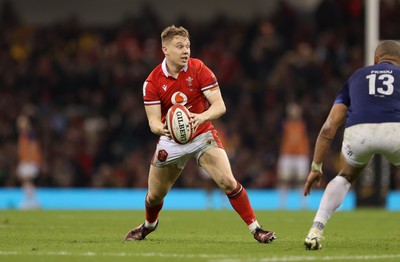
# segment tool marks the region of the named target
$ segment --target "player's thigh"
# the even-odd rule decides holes
[[[349,163],[354,166],[362,166],[367,164],[374,154],[383,154],[392,164],[396,165],[400,164],[400,141],[399,137],[400,129],[400,123],[389,123],[375,123],[354,125],[345,129],[343,141],[342,152]]]
[[[186,144],[182,145],[176,143],[172,140],[162,136],[157,144],[156,149],[151,164],[156,167],[160,168],[164,168],[172,166],[176,166],[180,169],[183,169],[185,166],[192,153],[190,144]]]
[[[350,183],[352,183],[356,181],[358,179],[366,165],[356,166],[355,166],[348,162],[344,154],[342,153],[340,156],[340,170],[338,175],[345,177]]]
[[[148,200],[153,201],[162,200],[169,191],[180,174],[182,170],[173,165],[165,167],[155,167],[154,165],[150,165],[150,168],[148,180]]]
[[[230,163],[225,151],[221,148],[216,147],[210,149],[206,151],[199,157],[198,162],[201,167],[209,174],[218,185],[225,193],[229,193],[236,188],[237,183],[232,173]]]
[[[377,152],[379,143],[373,133],[369,132],[373,125],[368,125],[364,124],[362,125],[355,125],[345,129],[343,137],[341,152],[342,156],[347,164],[353,167],[361,167],[366,166],[375,153]]]
[[[384,140],[380,145],[381,146],[380,150],[380,154],[387,158],[388,161],[395,166],[399,166],[400,164],[400,139],[399,135],[400,131],[400,123],[383,123],[379,127],[383,130],[380,131],[382,135],[385,139]]]

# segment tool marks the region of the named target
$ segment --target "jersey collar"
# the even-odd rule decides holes
[[[166,62],[166,58],[164,58],[164,59],[161,66],[162,66],[162,70],[165,76],[167,77],[172,76],[172,75],[168,73],[167,68]],[[186,72],[187,72],[188,68],[188,63],[180,70]]]

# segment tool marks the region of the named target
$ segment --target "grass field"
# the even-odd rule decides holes
[[[127,231],[143,221],[144,211],[12,211],[0,211],[0,262],[15,261],[94,261],[98,262],[107,261],[117,262],[122,261],[203,261],[226,262],[257,261],[271,262],[276,261],[400,261],[400,213],[381,210],[362,210],[335,213],[326,230],[322,251],[306,251],[303,246],[303,241],[314,216],[314,211],[257,211],[258,220],[268,229],[276,231],[278,239],[271,244],[261,244],[255,241],[245,225],[233,211],[172,211],[166,210],[161,213],[159,228],[144,241],[134,242],[126,242],[122,241]]]

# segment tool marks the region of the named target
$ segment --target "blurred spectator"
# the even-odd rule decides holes
[[[16,174],[21,181],[24,194],[24,198],[20,204],[20,209],[35,209],[40,208],[40,204],[36,196],[36,190],[35,181],[39,175],[45,168],[42,151],[42,147],[38,132],[36,114],[33,106],[25,106],[24,111],[17,119],[17,127],[19,135],[18,140],[18,164]]]
[[[303,187],[309,172],[310,167],[310,145],[309,136],[307,128],[307,124],[303,117],[302,107],[295,103],[289,103],[286,108],[286,116],[282,125],[282,131],[280,152],[277,169],[278,173],[278,186],[280,197],[280,208],[285,209],[286,207],[289,189],[294,188],[298,191],[300,201],[302,201],[300,206],[305,209],[307,207],[306,200],[302,195],[303,191]]]

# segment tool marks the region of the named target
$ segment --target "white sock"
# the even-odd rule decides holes
[[[149,228],[150,229],[156,228],[154,227],[157,225],[158,219],[157,220],[151,223],[146,220],[145,221],[145,227]]]
[[[319,222],[325,225],[328,221],[334,212],[340,205],[343,201],[346,195],[350,188],[351,184],[348,180],[341,176],[337,176],[332,180],[330,181],[325,190],[318,210],[314,219],[314,223]]]
[[[252,234],[254,234],[256,230],[256,229],[261,227],[258,222],[257,220],[255,221],[249,225],[248,226],[249,229]]]

